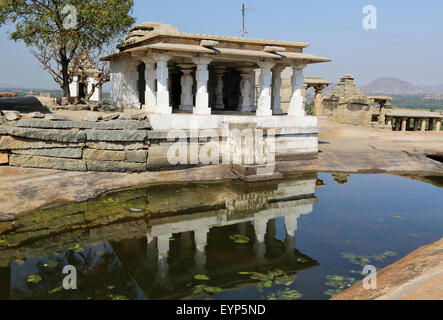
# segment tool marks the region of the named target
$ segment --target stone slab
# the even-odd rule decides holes
[[[91,149],[108,150],[116,150],[121,151],[128,150],[147,149],[149,145],[139,142],[88,142],[87,141],[86,146]]]
[[[2,112],[8,121],[13,121],[18,120],[20,119],[20,115],[18,111],[7,111],[3,110]]]
[[[131,150],[126,153],[126,161],[131,162],[142,163],[146,163],[148,154],[148,151],[146,150]]]
[[[131,120],[122,120],[102,122],[91,122],[69,121],[51,121],[41,120],[23,119],[9,125],[20,127],[32,128],[53,129],[74,129],[72,128],[81,129],[110,130],[140,130],[144,129],[149,130],[151,126],[148,122],[144,122]]]
[[[81,119],[84,121],[93,122],[97,122],[102,119],[102,116],[94,113],[89,113],[84,117]]]
[[[83,158],[87,160],[92,160],[113,161],[124,161],[126,158],[126,153],[123,151],[100,150],[98,149],[85,149],[83,153]]]
[[[0,151],[0,165],[3,164],[7,164],[9,163],[9,159],[8,154],[6,151]]]
[[[68,159],[48,157],[25,155],[12,154],[10,157],[10,166],[23,167],[35,168],[52,169],[62,170],[79,171],[86,171],[86,163],[84,160],[74,159]]]
[[[46,115],[40,112],[31,112],[33,113],[29,113],[28,116],[31,118],[37,118],[41,119],[45,118]]]
[[[84,132],[72,130],[57,130],[49,129],[51,130],[43,129],[27,128],[23,128],[7,126],[0,126],[0,135],[8,135],[25,138],[41,140],[49,141],[66,142],[75,142],[73,143],[84,142],[86,139],[86,133]]]
[[[14,154],[29,155],[40,156],[60,158],[67,158],[78,159],[82,158],[83,151],[82,148],[52,148],[50,149],[23,149],[13,150],[12,153]]]
[[[38,141],[30,139],[8,136],[3,136],[0,140],[0,150],[5,150],[28,149],[38,149],[59,148],[82,147],[85,145],[82,143],[68,143],[49,141]]]
[[[86,130],[87,140],[90,141],[96,141],[125,142],[144,142],[147,137],[147,130],[131,130],[119,131],[97,130]]]
[[[49,114],[45,116],[45,119],[51,121],[72,121],[73,119],[73,117],[65,115]]]

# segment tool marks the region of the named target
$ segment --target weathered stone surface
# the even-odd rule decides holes
[[[38,156],[24,155],[12,154],[10,158],[10,166],[27,167],[35,168],[54,169],[63,170],[82,171],[86,171],[86,163],[84,160],[74,159],[67,159],[47,157]]]
[[[85,149],[83,153],[83,158],[89,160],[93,160],[114,161],[124,161],[126,157],[126,155],[124,151],[113,151],[107,150],[89,149]]]
[[[103,119],[105,121],[115,120],[115,119],[119,118],[120,114],[116,113],[115,114],[107,115],[109,116],[104,116]]]
[[[80,159],[82,156],[83,150],[80,148],[53,148],[49,149],[25,149],[13,150],[13,154],[30,155],[41,156],[61,158],[65,158]]]
[[[126,160],[130,162],[145,163],[146,163],[147,160],[148,152],[147,150],[130,150],[132,151],[128,151],[126,155]]]
[[[121,120],[143,120],[147,119],[147,113],[141,113],[137,114],[131,114],[133,115],[124,114],[120,115],[119,118]]]
[[[117,121],[112,121],[101,123],[96,124],[95,129],[108,130],[144,130],[149,130],[151,129],[151,125],[147,122],[138,121],[130,120],[115,120]]]
[[[70,130],[49,130],[30,128],[24,128],[4,126],[0,126],[0,134],[20,137],[33,139],[53,141],[64,142],[84,142],[86,139],[86,134],[85,132]]]
[[[86,132],[88,141],[113,141],[117,142],[128,141],[143,142],[147,137],[147,131],[143,130],[134,130],[118,131],[96,130],[87,130]]]
[[[0,151],[0,165],[3,164],[7,164],[9,161],[8,153],[5,151]]]
[[[73,117],[65,115],[50,114],[45,116],[45,119],[51,121],[72,121],[74,120]]]
[[[27,115],[31,118],[37,118],[41,119],[45,118],[46,115],[40,112],[33,112]]]
[[[68,143],[49,141],[38,141],[30,139],[15,137],[7,136],[3,136],[0,140],[0,150],[4,150],[27,149],[40,149],[57,148],[78,147],[82,147],[85,145],[82,143]]]
[[[74,128],[79,129],[85,129],[108,130],[129,130],[150,129],[151,127],[148,122],[133,121],[133,120],[124,121],[118,120],[119,121],[114,121],[95,123],[91,122],[69,121],[54,121],[32,120],[27,120],[23,119],[13,124],[15,126],[20,127],[33,128],[56,129],[70,129]]]
[[[2,111],[2,112],[8,121],[13,121],[18,120],[20,119],[20,115],[18,111],[4,111],[6,110]]]
[[[114,172],[141,172],[146,171],[146,164],[129,162],[123,161],[100,161],[86,160],[86,163],[88,171]]]
[[[148,148],[148,145],[140,142],[88,142],[87,141],[86,146],[91,149],[110,150],[118,150],[122,151],[127,150],[131,150],[144,149]]]
[[[99,115],[94,113],[89,113],[84,117],[83,116],[82,120],[92,122],[97,122],[102,119],[102,116]]]

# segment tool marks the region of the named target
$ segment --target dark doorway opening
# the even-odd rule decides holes
[[[144,105],[145,103],[145,91],[146,83],[145,74],[145,70],[146,68],[145,63],[142,62],[142,63],[138,65],[138,76],[139,74],[138,81],[138,86],[139,100],[140,104]]]
[[[80,82],[79,85],[79,98],[84,99],[85,99],[86,95],[85,92],[85,88],[86,84],[84,82]]]
[[[241,93],[240,92],[240,81],[241,79],[239,71],[235,69],[228,69],[225,73],[223,77],[223,84],[224,82],[223,91],[223,98],[225,110],[234,111],[238,109],[240,98]]]
[[[181,90],[182,92],[181,83],[181,78],[183,74],[183,73],[177,70],[174,70],[169,74],[171,83],[170,84],[170,94],[171,100],[170,102],[173,109],[178,109],[180,105],[181,101]]]

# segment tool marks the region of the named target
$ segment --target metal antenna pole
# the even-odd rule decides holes
[[[244,2],[242,5],[242,38],[244,38],[246,33],[247,33],[247,30],[245,28],[245,15],[247,8],[245,8]]]

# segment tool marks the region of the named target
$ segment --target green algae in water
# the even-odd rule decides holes
[[[397,255],[397,253],[392,251],[386,250],[388,251],[386,251],[382,253],[377,255],[374,255],[370,258],[378,262],[382,262],[388,257],[393,257]]]
[[[333,296],[341,292],[350,287],[355,283],[356,283],[356,279],[351,277],[347,277],[338,275],[327,275],[326,278],[327,279],[326,286],[330,287],[332,289],[325,290],[324,294],[332,297]]]
[[[382,262],[388,257],[393,257],[397,255],[397,253],[389,250],[386,250],[386,251],[380,254],[378,254],[370,256],[358,255],[353,253],[347,252],[342,253],[342,258],[343,258],[349,261],[350,263],[358,265],[362,267],[368,265],[372,262],[370,261]]]
[[[362,276],[366,276],[367,275],[362,272],[363,271],[355,270],[350,270],[349,272],[353,274],[357,274]]]
[[[353,253],[347,252],[345,252],[341,254],[343,258],[349,261],[350,263],[358,265],[363,267],[369,264],[370,262],[370,258],[366,256],[362,255],[358,255]]]
[[[293,283],[294,279],[285,272],[281,270],[277,269],[268,273],[250,272],[238,272],[238,274],[243,275],[248,275],[250,279],[260,281],[260,283],[256,285],[260,292],[264,288],[269,288],[273,285],[282,285],[289,286]]]
[[[57,287],[49,291],[49,295],[52,295],[63,290],[64,289],[61,285],[60,287]]]
[[[42,277],[39,275],[30,275],[28,278],[27,282],[33,283],[37,284],[38,283],[42,280]]]
[[[197,285],[193,287],[193,293],[194,295],[198,295],[207,294],[212,295],[216,293],[222,292],[223,290],[222,288],[218,287],[201,284],[202,285]]]
[[[80,247],[80,244],[77,244],[77,245],[71,248],[69,248],[69,250],[75,252],[80,253],[84,251],[84,249]]]
[[[211,279],[207,276],[205,275],[196,275],[195,274],[194,279],[203,281],[207,281]]]
[[[229,237],[230,239],[234,241],[235,244],[246,244],[250,242],[250,241],[249,237],[237,234]]]
[[[297,300],[302,298],[303,296],[303,294],[296,290],[295,290],[287,288],[284,290],[269,294],[267,299],[270,300]]]

